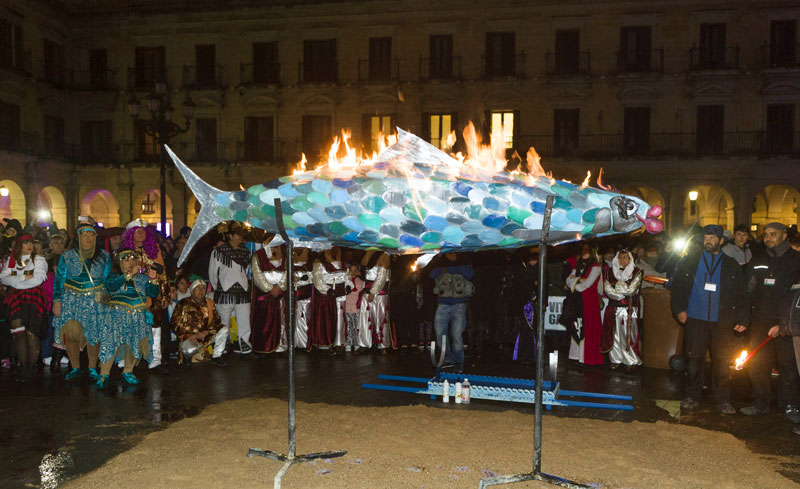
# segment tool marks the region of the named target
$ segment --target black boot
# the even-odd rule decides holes
[[[51,358],[50,366],[50,371],[52,374],[56,374],[60,372],[60,362],[64,355],[64,351],[58,348],[54,348]]]

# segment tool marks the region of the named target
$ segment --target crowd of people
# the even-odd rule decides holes
[[[88,216],[77,222],[72,235],[54,225],[22,227],[16,220],[4,219],[0,247],[0,281],[3,297],[0,313],[0,358],[4,368],[14,369],[16,381],[25,382],[36,376],[42,362],[55,374],[67,363],[66,381],[74,381],[86,375],[100,388],[107,388],[113,367],[120,368],[122,381],[133,386],[141,381],[133,371],[140,362],[158,373],[167,373],[170,360],[185,365],[208,362],[225,367],[225,353],[267,355],[287,350],[287,295],[295,298],[295,346],[317,354],[348,356],[367,352],[430,347],[431,341],[446,341],[445,369],[463,372],[466,341],[473,356],[496,351],[513,361],[530,362],[534,359],[540,273],[537,248],[437,255],[427,266],[417,266],[416,257],[334,247],[320,252],[295,247],[290,271],[280,237],[228,221],[201,239],[179,268],[178,263],[191,229],[183,227],[176,237],[163,237],[145,221],[135,219],[123,228],[102,229]],[[711,354],[713,395],[720,413],[731,414],[729,365],[737,346],[749,342],[751,349],[767,337],[774,337],[750,363],[748,371],[753,387],[753,403],[740,411],[748,415],[766,414],[773,399],[769,382],[774,364],[780,375],[779,405],[791,422],[800,423],[799,403],[800,329],[792,327],[788,304],[800,291],[800,234],[778,222],[766,225],[760,241],[753,240],[746,226],[737,226],[729,237],[717,224],[692,229],[685,244],[678,245],[663,233],[581,242],[554,248],[561,268],[547,267],[546,295],[565,296],[559,321],[565,328],[569,359],[584,365],[603,365],[632,372],[642,363],[642,288],[670,288],[673,314],[684,327],[687,380],[682,409],[696,408],[703,388],[707,349]],[[288,273],[292,274],[293,290],[288,290]]]

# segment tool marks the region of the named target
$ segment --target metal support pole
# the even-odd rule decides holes
[[[551,484],[574,489],[589,489],[590,486],[579,484],[569,480],[541,472],[542,436],[542,410],[544,355],[544,312],[545,308],[543,300],[546,285],[545,281],[547,262],[547,246],[554,196],[550,195],[546,198],[546,203],[539,249],[539,277],[537,331],[536,375],[535,394],[533,469],[530,473],[481,479],[478,489],[484,489],[489,486],[532,480],[536,480]]]
[[[292,464],[309,460],[340,457],[346,454],[346,450],[314,453],[305,455],[296,455],[296,406],[294,368],[294,341],[295,323],[294,296],[293,281],[294,277],[293,268],[293,243],[286,232],[283,220],[281,201],[277,197],[274,201],[276,218],[279,232],[285,243],[284,252],[286,256],[287,290],[288,295],[287,306],[289,310],[287,315],[288,353],[288,456],[262,449],[252,448],[248,449],[248,457],[260,456],[283,462],[285,462],[274,478],[274,489],[281,489],[282,480]]]
[[[166,167],[169,162],[169,156],[164,148],[169,142],[167,137],[163,134],[164,128],[160,126],[159,131],[160,153],[161,153],[160,162],[160,214],[161,234],[165,239],[168,235],[166,225],[167,220],[166,213]]]

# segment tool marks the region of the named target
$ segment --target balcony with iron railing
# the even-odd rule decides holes
[[[695,48],[690,48],[690,66],[692,71],[738,70],[740,65],[740,50],[738,46],[724,46],[717,49]]]
[[[761,47],[762,67],[766,69],[796,69],[800,68],[800,44],[769,44]]]
[[[800,132],[737,131],[724,133],[717,137],[705,135],[700,137],[695,133],[656,133],[631,135],[619,134],[585,134],[570,138],[557,138],[552,135],[521,135],[515,137],[513,147],[521,154],[525,154],[530,147],[534,147],[541,156],[550,157],[570,157],[584,159],[642,157],[666,158],[723,157],[747,156],[766,157],[785,155],[800,155]]]
[[[26,76],[30,76],[32,72],[32,56],[30,50],[23,50],[7,44],[0,44],[0,69],[9,71]]]
[[[277,63],[271,63],[249,64],[242,63],[240,66],[240,84],[245,86],[252,85],[280,85],[280,65]]]
[[[43,59],[37,59],[35,63],[35,79],[51,85],[56,88],[63,89],[71,87],[72,72],[63,65],[57,63],[51,60]]]
[[[419,58],[419,76],[420,80],[456,80],[461,79],[461,56],[452,56],[444,58]]]
[[[301,151],[299,142],[289,142],[279,139],[273,140],[257,140],[237,141],[236,146],[236,157],[237,161],[258,162],[287,163],[293,164],[299,162],[301,157]]]
[[[586,76],[590,74],[591,70],[591,58],[590,51],[580,51],[575,56],[569,55],[564,55],[557,53],[546,53],[546,74],[549,76]]]
[[[213,66],[198,66],[184,65],[182,73],[182,87],[186,89],[195,89],[199,90],[206,89],[218,89],[223,87],[223,67],[219,65]]]
[[[80,91],[114,91],[118,89],[114,70],[96,70],[92,71],[86,70],[72,71],[71,81],[70,85],[73,90]]]
[[[128,67],[128,75],[127,86],[129,90],[152,90],[155,83],[158,82],[166,82],[166,67],[163,66],[159,67]]]
[[[109,142],[100,143],[80,144],[79,163],[93,165],[114,165],[119,163],[119,145]]]
[[[391,82],[399,80],[399,59],[396,58],[392,59],[374,59],[358,60],[359,69],[358,76],[358,82]]]
[[[304,62],[298,62],[298,83],[338,83],[338,61],[334,59],[332,60],[326,60],[314,63]]]
[[[500,58],[496,57],[490,57],[482,56],[482,78],[486,79],[509,78],[525,78],[526,74],[525,69],[525,56],[523,52],[512,56]]]
[[[218,141],[205,143],[199,142],[190,143],[188,142],[182,142],[177,144],[175,150],[182,160],[186,162],[199,162],[208,163],[233,161],[232,153],[233,145],[225,141]]]
[[[161,154],[161,150],[157,142],[153,141],[149,143],[138,143],[127,141],[124,146],[123,160],[127,162],[142,163],[156,163],[160,162]]]
[[[663,73],[663,49],[657,49],[644,52],[617,51],[617,74],[638,73]]]

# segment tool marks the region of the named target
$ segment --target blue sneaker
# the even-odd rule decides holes
[[[140,380],[132,373],[123,373],[122,376],[123,380],[128,384],[132,385],[136,385],[140,383]]]
[[[91,379],[96,381],[101,377],[97,368],[89,368],[88,370],[88,374]]]
[[[79,368],[74,368],[70,370],[70,372],[66,374],[65,379],[66,381],[70,381],[78,379],[82,376],[82,370]]]
[[[109,380],[109,376],[107,375],[100,375],[97,380],[96,385],[97,389],[105,389],[108,385]]]

